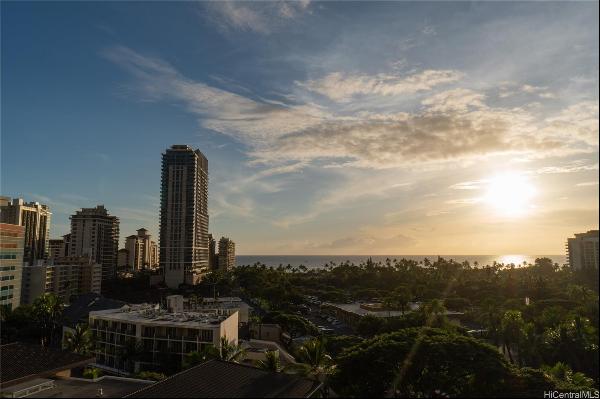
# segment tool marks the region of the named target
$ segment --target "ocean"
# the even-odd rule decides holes
[[[495,260],[497,263],[521,265],[525,262],[533,264],[536,258],[547,257],[551,259],[556,263],[562,265],[566,263],[566,255],[529,255],[509,254],[507,255],[378,255],[374,256],[364,255],[256,255],[240,255],[236,256],[236,266],[251,265],[259,262],[269,266],[277,267],[281,264],[285,266],[289,264],[293,267],[297,267],[303,265],[309,268],[321,268],[328,263],[339,264],[346,261],[350,261],[357,265],[371,257],[374,262],[385,262],[386,258],[393,259],[400,259],[404,258],[409,260],[422,261],[427,258],[433,262],[439,256],[448,260],[451,259],[458,262],[468,261],[473,266],[474,262],[478,262],[479,266],[491,265]]]

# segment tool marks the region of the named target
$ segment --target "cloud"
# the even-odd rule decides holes
[[[576,186],[580,187],[595,186],[596,186],[600,183],[597,181],[588,181],[590,182],[585,182],[577,183]]]
[[[538,174],[553,174],[574,173],[581,172],[598,170],[598,163],[594,164],[585,164],[583,160],[577,160],[561,166],[548,166],[540,168],[535,172]]]
[[[461,190],[476,190],[480,188],[481,184],[485,182],[484,180],[477,180],[475,181],[470,181],[457,183],[449,187],[450,189]]]
[[[408,111],[393,107],[393,112],[369,102],[357,101],[350,103],[352,112],[346,112],[339,105],[323,104],[316,100],[296,98],[295,103],[252,98],[250,93],[238,94],[189,79],[178,72],[174,67],[160,59],[141,55],[125,47],[115,47],[103,52],[104,56],[129,71],[135,78],[134,87],[145,101],[173,100],[184,105],[188,111],[196,115],[201,126],[231,137],[246,145],[251,164],[279,167],[298,169],[318,160],[325,160],[331,166],[387,169],[419,164],[464,161],[506,154],[543,158],[595,151],[598,137],[598,103],[591,101],[574,104],[542,120],[526,107],[492,107],[486,104],[484,95],[471,89],[457,88],[435,93],[422,100],[422,109]],[[380,99],[396,94],[432,90],[438,85],[455,81],[464,75],[456,71],[425,70],[408,76],[382,75],[347,76],[340,73],[329,74],[322,80],[295,84],[340,100],[353,99],[356,94],[370,94]]]
[[[350,249],[354,251],[362,249],[369,251],[388,248],[392,249],[405,248],[415,245],[417,242],[414,238],[406,236],[402,234],[398,234],[390,237],[377,237],[370,235],[361,235],[344,237],[330,242],[317,245],[317,248],[322,249]]]
[[[599,107],[597,99],[596,101],[585,101],[574,104],[563,110],[556,116],[545,119],[549,125],[546,129],[548,134],[571,135],[591,145],[598,146],[599,129],[598,131],[599,113]]]
[[[233,31],[250,32],[262,34],[269,34],[295,18],[297,18],[303,13],[308,11],[310,5],[310,1],[283,1],[261,2],[239,1],[241,2],[227,1],[215,1],[205,3],[206,17],[220,29],[226,32]]]
[[[425,70],[421,72],[406,76],[386,74],[368,75],[349,75],[338,72],[331,73],[320,79],[303,82],[295,82],[298,86],[325,96],[334,101],[347,102],[357,95],[379,95],[386,96],[408,94],[412,94],[423,91],[427,91],[439,85],[454,82],[462,78],[463,74],[459,72],[450,70]]]
[[[454,112],[465,113],[472,109],[480,109],[485,108],[483,101],[486,97],[482,94],[468,89],[458,88],[456,89],[450,90],[438,93],[422,101],[422,104],[428,106],[429,112],[434,113],[438,112],[441,113]]]

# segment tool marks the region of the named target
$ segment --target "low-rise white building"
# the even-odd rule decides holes
[[[238,312],[229,313],[217,310],[201,312],[178,312],[162,309],[157,305],[143,304],[139,305],[126,305],[121,308],[90,312],[89,317],[89,324],[95,341],[94,354],[99,365],[114,369],[130,372],[155,368],[168,362],[181,364],[188,353],[203,350],[208,344],[219,348],[222,336],[236,345],[238,341]]]
[[[186,304],[183,306],[191,311],[220,310],[229,314],[235,312],[239,312],[239,321],[240,325],[244,325],[248,323],[249,319],[249,315],[252,308],[238,297],[218,297],[216,298],[202,298],[199,300],[195,300],[192,298],[185,299]]]

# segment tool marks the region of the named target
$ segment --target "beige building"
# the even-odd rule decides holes
[[[219,348],[221,337],[226,337],[228,341],[238,344],[238,313],[227,314],[219,311],[201,312],[174,312],[170,310],[160,309],[158,305],[142,304],[140,305],[127,305],[123,308],[89,312],[89,324],[95,343],[94,354],[98,364],[109,368],[131,372],[154,368],[167,361],[181,364],[188,353],[201,350],[209,344]],[[144,354],[133,361],[128,361],[119,355],[124,348],[139,344]]]
[[[19,225],[0,223],[0,306],[6,306],[11,309],[15,309],[20,305],[21,287],[23,263],[24,241],[24,227]]]
[[[102,280],[110,280],[116,277],[117,258],[119,238],[119,220],[116,216],[111,216],[103,205],[99,205],[94,208],[84,208],[71,217],[71,230],[68,256],[75,257],[88,257],[92,263],[97,263],[102,265]]]
[[[146,229],[142,228],[142,229],[137,230],[137,235],[131,235],[126,238],[125,247],[128,256],[127,265],[135,270],[148,269],[155,269],[158,265],[158,247],[156,243],[151,240],[151,236]]]
[[[227,237],[222,237],[219,241],[218,267],[219,270],[229,270],[235,267],[235,243]]]
[[[186,145],[173,145],[162,154],[161,199],[160,222],[160,264],[164,273],[166,285],[170,288],[177,288],[182,284],[196,285],[208,270],[209,264],[209,246],[208,227],[209,223],[208,208],[208,160],[199,150],[195,150]]]
[[[577,270],[586,269],[598,269],[599,265],[599,230],[591,230],[585,233],[575,234],[575,238],[568,238],[567,245],[567,255],[569,264],[572,268]]]
[[[9,197],[0,197],[0,222],[5,223],[24,226],[24,245],[23,262],[27,264],[33,264],[38,260],[47,258],[48,245],[51,214],[48,207],[37,202],[26,203],[23,199],[12,199],[12,202]]]
[[[52,293],[62,298],[65,302],[69,302],[70,296],[77,296],[82,294],[91,292],[100,294],[102,278],[102,266],[99,264],[90,264],[88,258],[82,258],[65,257],[61,258],[56,258],[48,262],[41,262],[37,265],[23,267],[23,278],[21,296],[22,303],[27,304],[31,304],[40,296],[46,293]]]

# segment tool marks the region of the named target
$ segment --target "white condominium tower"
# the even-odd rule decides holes
[[[166,286],[176,289],[181,284],[196,284],[200,279],[203,272],[207,271],[209,265],[208,206],[208,160],[199,150],[195,150],[186,145],[173,145],[162,154],[161,200],[159,249],[160,264],[164,272]]]

